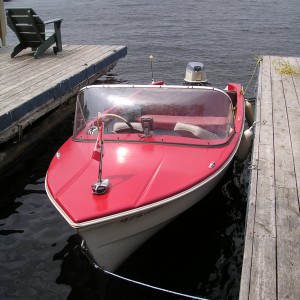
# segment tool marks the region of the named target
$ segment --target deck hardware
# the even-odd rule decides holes
[[[215,162],[211,162],[208,167],[211,169],[215,167],[216,163],[215,165]]]

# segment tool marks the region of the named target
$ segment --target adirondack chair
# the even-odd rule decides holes
[[[62,49],[61,32],[60,30],[62,19],[55,19],[43,22],[33,9],[29,8],[14,8],[10,9],[6,9],[7,21],[8,26],[13,30],[18,38],[20,43],[15,47],[11,55],[12,59],[14,57],[24,49],[31,47],[33,51],[36,51],[34,55],[35,59],[39,57],[49,48],[54,44],[57,45],[53,47],[54,55],[63,50]],[[50,31],[46,30],[46,26],[52,23],[54,24],[54,30]]]

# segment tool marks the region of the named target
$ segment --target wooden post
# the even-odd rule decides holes
[[[3,0],[0,0],[0,37],[2,42],[2,46],[6,46],[6,40],[5,42],[6,34],[6,28],[5,15],[4,4]]]
[[[0,0],[0,37],[2,41],[2,46],[6,46],[6,22],[4,6],[4,1],[2,0]]]

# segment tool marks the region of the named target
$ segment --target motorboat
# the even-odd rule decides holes
[[[182,213],[204,198],[215,187],[226,172],[240,147],[244,125],[245,106],[241,83],[229,83],[224,90],[204,84],[194,84],[173,85],[167,85],[162,82],[146,85],[115,84],[107,85],[91,85],[83,88],[78,92],[75,111],[73,134],[56,153],[51,162],[47,172],[45,186],[49,198],[59,212],[84,240],[93,260],[104,270],[113,271],[144,242]]]

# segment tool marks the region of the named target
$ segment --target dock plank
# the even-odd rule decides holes
[[[250,286],[250,298],[255,299],[272,299],[276,293],[276,289],[274,289],[274,278],[265,276],[267,274],[274,274],[276,267],[273,260],[274,254],[276,251],[276,242],[275,238],[276,232],[275,226],[274,173],[274,159],[271,158],[274,156],[273,133],[272,96],[270,75],[271,65],[269,61],[263,61],[264,67],[264,71],[262,79],[265,84],[261,91],[262,92],[261,99],[263,99],[263,105],[265,109],[260,109],[261,124],[260,131],[260,139],[258,155],[259,161],[256,188],[256,207],[254,229],[253,251]]]
[[[58,60],[46,59],[39,64],[39,60],[34,60],[33,63],[27,65],[21,69],[17,66],[15,70],[7,74],[6,79],[1,80],[1,86],[4,85],[0,94],[7,97],[20,93],[27,96],[27,93],[22,93],[30,87],[34,88],[33,93],[39,92],[41,86],[45,89],[60,81],[75,75],[83,68],[83,62],[85,66],[89,66],[93,64],[95,60],[105,58],[105,56],[117,48],[112,46],[101,47],[93,46],[91,47],[85,47],[83,53],[78,47],[75,55],[73,55],[67,59],[67,63],[63,60],[67,53],[64,53]],[[28,68],[32,69],[32,73],[28,73]],[[101,51],[101,56],[97,53]],[[18,84],[22,80],[22,85]],[[68,53],[68,50],[63,51]],[[8,75],[12,74],[12,76]]]
[[[247,215],[247,222],[246,226],[248,235],[245,235],[245,249],[243,257],[243,268],[242,277],[240,285],[240,299],[242,300],[247,299],[246,295],[249,295],[249,290],[251,277],[251,273],[253,250],[254,233],[255,213],[255,209],[256,189],[258,173],[258,163],[259,141],[260,129],[261,123],[257,122],[254,128],[256,138],[253,143],[252,152],[251,179],[249,189],[249,194],[252,196],[248,198]],[[257,109],[260,107],[261,99],[258,95],[256,102],[256,118],[260,120],[260,109]],[[261,82],[262,73],[260,73],[258,78],[258,82]],[[261,85],[258,85],[258,89],[261,89]],[[258,94],[261,95],[260,91]]]
[[[275,72],[272,76],[282,83],[281,89],[283,93],[274,94],[274,100],[276,107],[274,114],[277,118],[277,123],[275,127],[276,160],[275,169],[276,178],[277,212],[277,266],[278,288],[278,299],[298,299],[300,294],[300,271],[299,267],[300,257],[300,232],[299,201],[297,189],[297,173],[295,165],[297,162],[297,146],[300,134],[297,119],[297,114],[299,119],[299,105],[292,75],[281,75]],[[294,65],[293,60],[289,59],[290,65]]]
[[[115,49],[115,46],[103,46],[91,45],[87,46],[83,45],[66,45],[63,52],[59,53],[60,55],[54,56],[49,53],[41,59],[32,60],[30,55],[30,51],[27,49],[28,58],[22,59],[15,63],[10,62],[15,60],[14,59],[10,60],[3,68],[9,76],[10,74],[9,80],[25,75],[28,71],[27,67],[33,68],[38,71],[35,73],[30,73],[33,77],[39,74],[38,72],[50,70],[54,68],[60,69],[66,66],[66,64],[63,60],[68,59],[68,66],[73,64],[77,65],[82,62],[81,57],[90,60],[94,58],[88,54],[95,50],[98,52],[100,51],[103,55],[107,49]],[[6,80],[3,75],[0,79]],[[21,73],[15,72],[20,69]],[[45,68],[46,65],[48,69]]]
[[[300,217],[299,210],[300,162],[300,128],[299,124],[300,112],[299,103],[300,76],[295,74],[282,74],[275,70],[274,62],[279,59],[283,59],[290,64],[299,68],[300,59],[291,57],[285,58],[270,56],[264,56],[260,68],[258,80],[258,88],[255,117],[257,124],[255,130],[252,155],[252,167],[250,182],[243,265],[239,299],[300,299]]]
[[[91,66],[95,58],[100,59],[105,57],[113,48],[101,49],[104,53],[100,57],[97,53],[98,49],[88,49],[85,53],[88,57],[82,55],[80,58],[76,56],[70,60],[68,60],[68,65],[62,64],[56,64],[48,65],[42,69],[39,68],[35,69],[36,73],[31,76],[27,76],[24,74],[14,80],[15,84],[11,85],[7,84],[7,87],[2,89],[2,96],[8,100],[2,102],[0,107],[3,112],[9,111],[15,104],[24,102],[40,93],[51,89],[53,85],[57,85],[66,80],[68,80],[80,72],[84,68],[78,63],[84,59],[86,66]],[[17,84],[22,80],[22,86]],[[13,102],[10,100],[12,97],[16,100]]]
[[[295,284],[295,275],[297,276],[298,270],[293,267],[297,265],[294,260],[300,260],[298,245],[299,237],[297,233],[300,227],[299,218],[296,212],[299,211],[298,201],[296,189],[296,176],[294,166],[294,161],[292,143],[291,125],[293,127],[294,118],[290,119],[291,107],[293,111],[295,106],[294,87],[292,76],[280,75],[273,69],[273,81],[274,91],[273,95],[274,109],[273,113],[274,117],[274,132],[275,154],[276,197],[277,197],[276,205],[277,241],[277,261],[278,299],[284,299],[288,298],[296,299],[298,284]],[[293,241],[297,238],[296,242]]]
[[[276,274],[276,268],[274,262],[274,257],[276,254],[276,243],[275,239],[267,236],[256,236],[254,240],[253,247],[253,257],[255,258],[255,262],[253,264],[251,272],[251,277],[250,286],[249,299],[276,299],[276,277],[270,274]]]
[[[9,58],[13,47],[6,47],[0,48],[0,65],[1,69],[0,80],[0,143],[5,141],[16,135],[16,131],[20,126],[23,128],[44,114],[58,106],[69,98],[75,95],[81,87],[94,82],[99,76],[104,74],[114,67],[118,60],[126,56],[127,52],[127,46],[111,45],[63,45],[63,51],[55,55],[50,48],[40,59],[34,59],[32,51],[26,49],[13,59]]]

